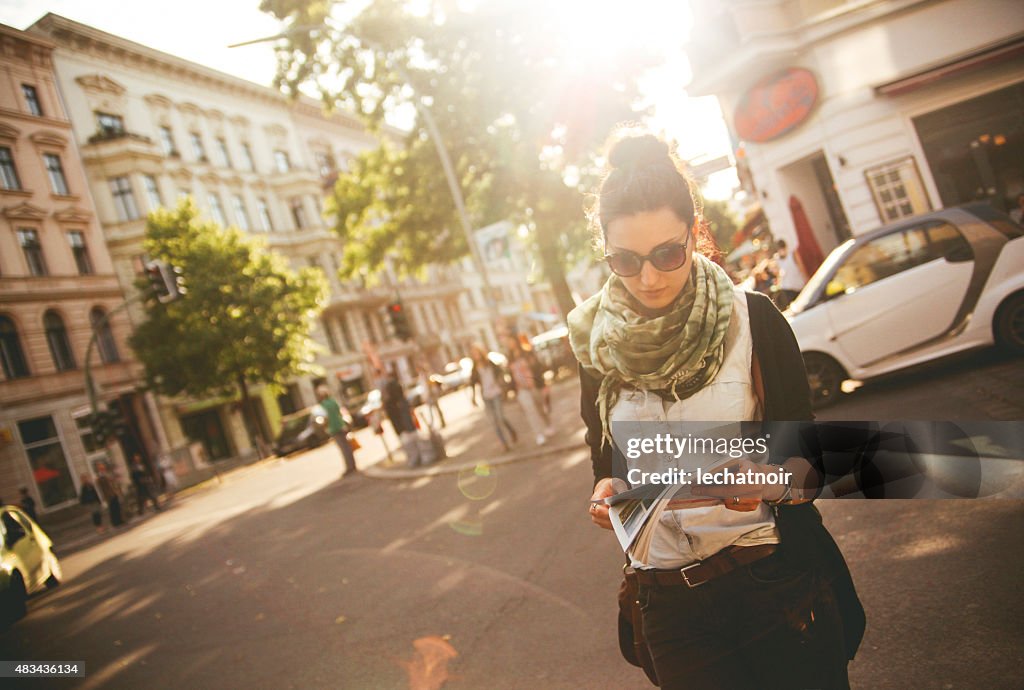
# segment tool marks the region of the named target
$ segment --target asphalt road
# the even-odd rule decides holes
[[[85,680],[18,681],[17,687],[100,688],[333,688],[378,690],[393,688],[647,688],[643,675],[620,659],[615,634],[615,599],[622,557],[611,534],[592,527],[585,513],[591,474],[585,450],[481,470],[412,480],[339,479],[340,453],[331,445],[290,459],[269,461],[230,476],[223,485],[195,493],[162,514],[63,560],[66,584],[31,601],[29,617],[0,635],[0,659],[86,661]],[[820,501],[825,519],[849,561],[869,617],[867,636],[850,672],[856,688],[1019,688],[1024,686],[1024,605],[1019,588],[1023,562],[1024,502],[993,499],[989,501]],[[935,398],[956,398],[962,418],[978,419],[977,390],[1006,392],[1005,405],[1024,404],[1024,387],[1002,388],[1020,374],[1016,361],[970,359],[863,387],[828,411],[831,419],[852,419],[866,405],[872,419],[926,418],[924,404],[951,405]],[[569,387],[557,403],[562,439],[583,437],[575,416],[576,390]],[[491,433],[483,421],[473,421],[464,398],[446,399],[446,415],[484,436]]]

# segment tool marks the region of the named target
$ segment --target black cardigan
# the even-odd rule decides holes
[[[768,298],[758,293],[747,293],[753,350],[759,361],[764,389],[764,421],[808,421],[813,419],[809,388],[799,347],[789,324]],[[842,617],[848,658],[852,659],[863,636],[866,618],[847,565],[837,545],[823,525],[820,514],[811,502],[802,504],[778,506],[774,512],[782,541],[780,552],[788,559],[811,565],[832,583]],[[597,405],[597,396],[601,381],[581,369],[581,415],[586,426],[586,442],[590,448],[595,484],[600,478],[625,475],[625,463],[620,453],[609,444],[602,445],[602,427]],[[821,457],[808,459],[820,469]]]

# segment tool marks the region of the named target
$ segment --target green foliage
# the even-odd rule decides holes
[[[302,84],[316,84],[328,108],[342,106],[360,112],[372,127],[380,127],[385,113],[418,96],[435,118],[464,193],[473,228],[504,220],[528,225],[546,274],[558,292],[564,264],[589,250],[581,189],[593,179],[595,151],[617,122],[636,118],[637,77],[657,61],[642,38],[624,33],[613,43],[596,46],[587,60],[580,60],[578,45],[566,40],[565,24],[552,19],[551,4],[537,0],[489,0],[468,9],[454,0],[413,3],[397,0],[377,0],[357,13],[346,3],[264,0],[261,7],[291,27],[287,44],[280,50],[278,84],[295,90]],[[342,273],[348,275],[377,268],[385,256],[392,257],[400,271],[411,272],[428,263],[453,261],[469,251],[434,144],[420,116],[402,146],[387,144],[358,156],[338,181],[328,211],[337,213],[336,231],[347,241]],[[348,21],[336,19],[348,10]]]
[[[191,201],[183,201],[174,211],[160,209],[149,215],[144,249],[151,258],[160,259],[181,268],[188,292],[183,298],[165,305],[151,299],[147,304],[148,320],[138,327],[130,343],[145,367],[149,384],[163,394],[196,396],[225,395],[234,392],[239,382],[279,383],[291,376],[310,370],[313,357],[309,328],[326,297],[326,285],[321,272],[307,268],[295,273],[284,259],[235,228],[222,229],[215,224],[200,221]]]
[[[704,200],[703,205],[703,215],[708,224],[710,231],[723,255],[728,254],[732,249],[732,239],[739,226],[739,222],[729,209],[727,202],[720,200]]]

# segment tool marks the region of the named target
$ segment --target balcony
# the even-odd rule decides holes
[[[85,164],[108,163],[124,160],[132,161],[149,160],[158,161],[163,158],[162,151],[149,137],[124,131],[99,132],[90,137],[86,145],[82,147],[82,157]]]
[[[276,171],[266,177],[268,183],[279,193],[283,196],[310,195],[319,195],[323,193],[322,179],[318,173],[307,169],[297,168],[292,168],[283,172]]]

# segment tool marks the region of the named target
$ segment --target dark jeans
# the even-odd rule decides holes
[[[145,512],[145,506],[146,502],[151,502],[156,511],[162,510],[156,498],[152,493],[146,484],[136,484],[134,488],[135,488],[138,510],[138,514],[141,515]]]
[[[108,509],[112,526],[120,526],[123,522],[120,500],[118,496],[112,496],[108,501]]]
[[[357,471],[353,450],[351,445],[347,438],[347,432],[340,432],[332,436],[341,451],[345,465],[345,473],[353,472]]]
[[[847,663],[840,620],[831,587],[814,573],[790,570],[776,554],[693,589],[683,586],[640,586],[639,597],[644,614],[643,626],[662,688],[744,690],[816,688],[821,689],[848,689]]]

